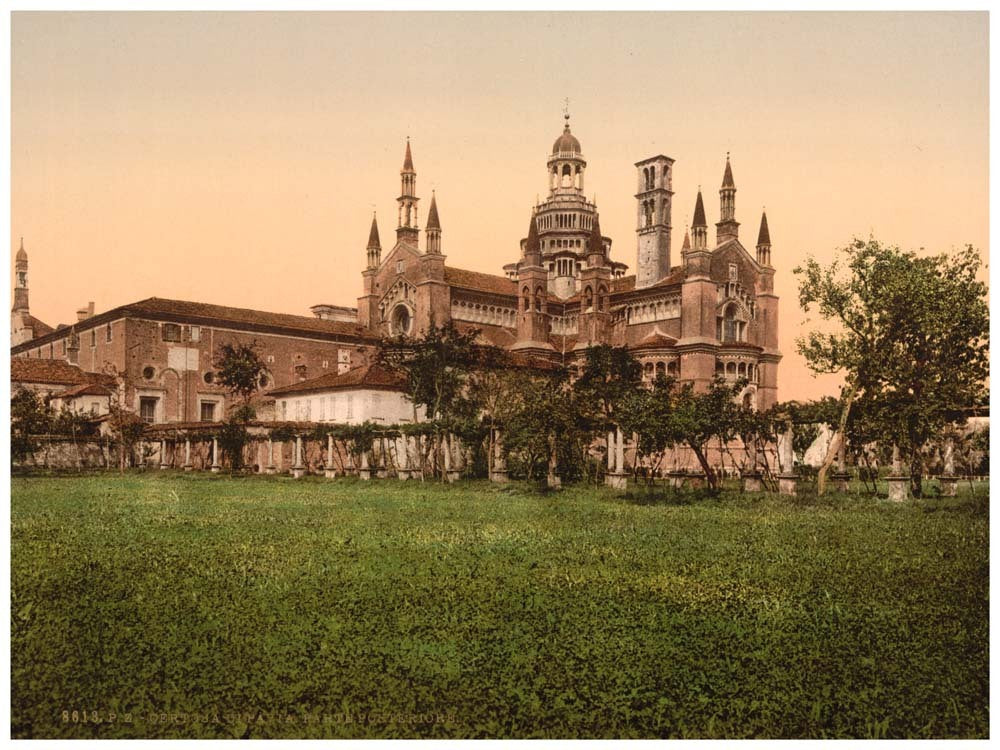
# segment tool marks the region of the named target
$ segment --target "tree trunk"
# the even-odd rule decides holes
[[[827,473],[845,439],[846,422],[852,405],[856,395],[856,388],[852,386],[848,391],[846,400],[840,416],[838,427],[831,440],[826,455],[817,475],[817,495],[823,495],[825,491]]]
[[[693,442],[688,442],[706,475],[706,480],[710,490],[716,491],[718,482],[717,478],[700,446]]]

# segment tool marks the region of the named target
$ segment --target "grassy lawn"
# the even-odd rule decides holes
[[[967,498],[896,506],[866,498],[786,499],[725,494],[720,498],[618,496],[602,489],[574,488],[541,497],[521,486],[272,479],[162,474],[12,480],[12,735],[44,737],[988,737],[988,519],[984,502]]]

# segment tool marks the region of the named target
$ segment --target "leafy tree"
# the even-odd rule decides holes
[[[259,353],[260,349],[259,344],[255,341],[249,344],[235,344],[225,343],[219,346],[212,364],[216,371],[216,380],[229,390],[231,394],[239,399],[240,405],[232,417],[245,423],[255,416],[250,405],[251,399],[259,389],[267,368]]]
[[[705,474],[709,489],[713,492],[719,490],[720,478],[707,459],[707,446],[713,438],[724,444],[736,438],[742,422],[742,413],[745,408],[738,401],[737,397],[746,385],[746,379],[741,379],[729,385],[720,380],[713,381],[706,392],[697,392],[691,383],[660,393],[659,399],[669,399],[670,405],[665,425],[673,442],[687,444],[695,455]]]
[[[504,449],[520,458],[526,477],[530,481],[543,481],[547,474],[549,460],[554,451],[565,460],[569,459],[567,451],[559,449],[572,445],[577,436],[573,414],[576,408],[573,390],[562,373],[545,376],[540,376],[526,372],[519,372],[514,375],[517,386],[517,396],[506,422]]]
[[[51,410],[35,392],[18,385],[11,399],[11,462],[20,462],[33,455],[38,448],[37,436],[48,432],[52,421]]]
[[[972,404],[988,377],[988,313],[986,285],[976,278],[981,265],[979,254],[970,245],[957,254],[922,257],[872,240],[857,240],[839,252],[839,257],[826,268],[811,258],[794,272],[800,276],[799,301],[806,313],[814,309],[835,327],[833,331],[814,330],[796,343],[813,371],[844,374],[846,382],[840,425],[845,425],[853,401],[863,398],[870,417],[879,416],[879,436],[896,444],[909,463],[914,494],[920,496],[923,470],[921,447],[944,427],[951,412]],[[830,445],[836,451],[844,429],[838,429],[838,439]]]

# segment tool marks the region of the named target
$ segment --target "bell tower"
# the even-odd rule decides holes
[[[671,217],[672,193],[671,187],[673,159],[661,154],[636,163],[638,181],[637,204],[637,245],[636,288],[645,288],[654,284],[669,274],[670,268]]]

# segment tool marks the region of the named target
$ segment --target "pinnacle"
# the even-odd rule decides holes
[[[414,167],[412,158],[410,142],[408,137],[407,137],[405,154],[403,168],[404,171],[414,171]]]
[[[769,229],[765,210],[762,214],[757,244],[759,246],[770,246],[771,242],[769,234]]]
[[[432,190],[432,197],[427,219],[426,230],[432,230],[434,229],[439,230],[441,229],[436,202],[436,196]]]
[[[731,188],[735,189],[735,185],[729,158],[729,154],[727,151],[726,163],[722,185],[722,188]]]
[[[696,228],[700,227],[707,228],[707,224],[703,202],[701,191],[699,190],[697,196],[691,228]]]
[[[371,249],[380,249],[380,240],[376,217],[373,212],[373,216],[367,248]]]

